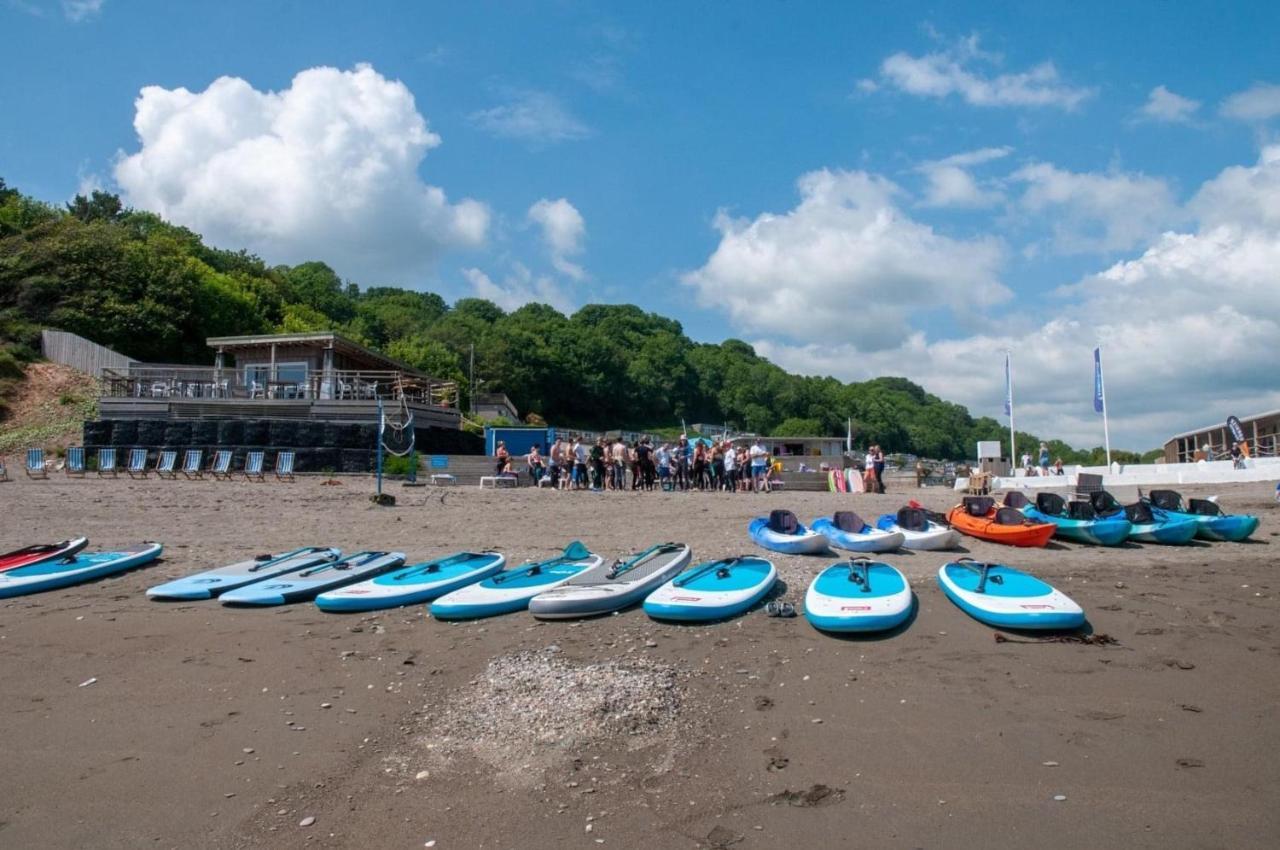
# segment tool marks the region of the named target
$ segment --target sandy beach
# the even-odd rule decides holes
[[[2,484],[4,548],[86,533],[95,549],[154,539],[165,543],[163,560],[120,577],[0,602],[0,743],[8,767],[0,778],[0,847],[377,847],[382,848],[709,847],[1274,847],[1280,839],[1280,605],[1275,575],[1280,517],[1270,484],[1215,488],[1228,510],[1260,513],[1263,523],[1251,543],[1107,549],[1066,544],[1026,552],[965,539],[969,554],[1029,569],[1074,597],[1113,646],[1003,641],[946,601],[933,576],[954,553],[903,553],[886,557],[912,579],[919,610],[905,630],[878,638],[841,639],[759,612],[699,628],[658,624],[637,610],[583,622],[538,623],[525,613],[460,625],[432,621],[422,606],[361,615],[326,615],[310,603],[263,610],[231,610],[214,602],[161,604],[142,595],[151,584],[263,552],[313,544],[405,551],[412,561],[464,548],[497,548],[513,562],[550,555],[575,537],[609,558],[664,540],[686,540],[700,559],[752,551],[745,523],[772,507],[788,507],[804,520],[849,506],[870,519],[914,496],[938,510],[957,501],[946,489],[867,495],[597,494],[388,487],[400,504],[375,509],[368,477],[276,483],[64,480]],[[810,579],[834,557],[775,556],[788,599],[798,604]]]

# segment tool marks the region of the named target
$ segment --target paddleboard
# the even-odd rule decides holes
[[[766,596],[777,580],[777,570],[769,560],[752,556],[740,556],[721,560],[706,562],[693,567],[659,587],[644,600],[643,608],[649,616],[659,620],[704,621],[723,619],[746,611]]]
[[[910,586],[899,570],[890,565],[863,558],[858,558],[834,564],[823,571],[810,583],[805,598],[805,618],[818,630],[834,632],[868,632],[892,629],[906,621],[912,610],[914,600]]]
[[[847,480],[843,470],[835,470],[835,480],[837,492],[848,492],[848,487]]]
[[[580,575],[602,577],[607,571],[602,557],[592,553],[580,542],[574,541],[559,556],[539,562],[526,564],[493,575],[477,583],[458,589],[435,600],[430,607],[431,615],[438,619],[470,619],[486,617],[525,609],[533,597]]]
[[[597,615],[619,610],[640,602],[652,591],[687,567],[691,559],[691,547],[682,543],[664,543],[650,548],[625,560],[615,561],[603,575],[580,575],[555,588],[541,592],[530,600],[529,609],[534,616],[543,619],[563,619]]]
[[[848,491],[852,493],[859,493],[864,492],[864,481],[859,471],[855,468],[850,468],[844,471],[848,485]]]
[[[835,480],[839,470],[830,470],[827,474],[827,480],[829,492],[836,492],[836,487]]]
[[[14,568],[0,574],[0,598],[10,597],[73,585],[117,573],[151,562],[160,555],[163,546],[158,543],[146,543],[118,551],[88,553],[80,552],[55,561],[47,561]]]
[[[220,601],[226,605],[271,606],[312,599],[323,591],[360,581],[402,566],[405,559],[404,553],[368,551],[347,556],[339,560],[319,565],[272,579],[256,582],[221,594]]]
[[[307,569],[337,560],[342,555],[338,549],[319,547],[305,547],[274,555],[261,555],[249,560],[209,570],[149,588],[146,593],[149,598],[167,600],[200,600],[213,598],[224,592],[293,572]]]
[[[983,564],[967,558],[942,565],[938,573],[939,585],[952,602],[974,618],[989,625],[1005,628],[1069,630],[1081,626],[1085,620],[1084,612],[1077,603],[1048,584],[1028,574],[1001,564]]]
[[[320,609],[333,612],[366,611],[400,606],[429,601],[459,588],[481,580],[500,571],[505,563],[505,557],[497,552],[461,552],[416,564],[364,581],[321,593],[314,600]]]
[[[0,572],[45,561],[68,557],[80,551],[89,543],[87,536],[51,544],[39,544],[30,546],[0,555]]]

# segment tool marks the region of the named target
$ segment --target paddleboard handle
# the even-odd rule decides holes
[[[617,558],[606,575],[607,580],[613,580],[622,574],[637,566],[647,557],[679,549],[683,544],[667,542],[652,547],[634,555],[626,561]]]
[[[985,587],[989,580],[992,584],[1003,585],[1003,577],[999,575],[990,575],[990,570],[997,565],[987,562],[978,562],[971,558],[963,557],[953,562],[958,565],[966,567],[979,573],[980,577],[978,585],[974,592],[985,593]]]
[[[727,578],[730,574],[729,567],[743,560],[743,556],[735,556],[731,558],[707,563],[700,569],[696,569],[683,579],[672,582],[674,587],[683,587],[695,579],[714,569],[716,574],[717,578]]]
[[[852,582],[861,586],[864,593],[871,593],[870,580],[870,567],[873,562],[871,559],[864,557],[851,557],[849,560],[849,574],[848,579]],[[858,574],[857,569],[860,565],[863,571],[861,575]]]

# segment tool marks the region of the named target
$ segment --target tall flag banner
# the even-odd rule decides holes
[[[1102,414],[1104,426],[1104,442],[1108,469],[1111,465],[1111,456],[1109,442],[1109,433],[1105,395],[1105,387],[1099,346],[1094,351],[1094,411]]]

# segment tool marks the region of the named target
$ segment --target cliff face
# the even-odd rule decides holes
[[[96,379],[84,373],[63,365],[46,362],[26,364],[22,379],[6,381],[0,423],[0,453],[10,454],[29,447],[43,447],[48,452],[55,452],[80,442],[83,421],[96,417],[98,387]]]

